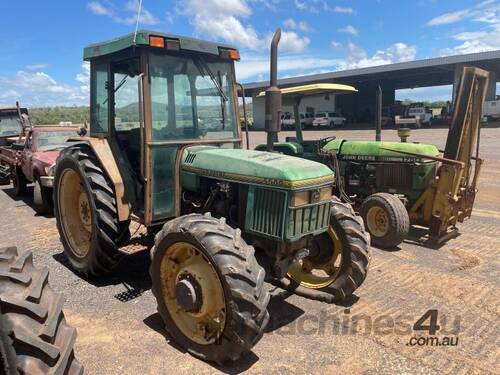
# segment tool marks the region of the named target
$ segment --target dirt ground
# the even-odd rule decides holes
[[[10,186],[0,189],[0,205],[2,209],[0,246],[14,245],[33,251],[36,265],[50,267],[50,284],[66,296],[66,315],[70,323],[78,328],[76,351],[88,374],[195,374],[217,373],[282,374],[286,373],[411,374],[438,372],[453,374],[494,374],[500,367],[499,325],[500,303],[500,270],[498,256],[500,247],[500,128],[486,128],[481,133],[481,153],[486,160],[480,181],[478,197],[472,219],[459,227],[461,235],[437,250],[420,246],[409,241],[393,252],[373,249],[372,262],[368,277],[355,296],[343,305],[331,305],[298,297],[271,286],[272,298],[269,307],[271,319],[267,332],[253,350],[237,362],[221,367],[203,362],[180,350],[167,336],[163,329],[150,288],[151,284],[148,274],[149,255],[145,252],[126,257],[114,275],[101,280],[85,280],[72,272],[63,253],[53,218],[34,215],[31,198],[16,199]],[[412,330],[414,324],[427,310],[437,309],[439,329],[435,335],[441,342],[458,340],[454,346],[434,346],[428,332]],[[307,131],[304,136],[311,139],[333,135],[350,139],[372,139],[375,132],[366,130],[343,130],[339,131]],[[421,129],[413,132],[411,140],[432,143],[444,148],[446,129]],[[252,146],[265,141],[265,133],[250,132]],[[384,130],[384,140],[398,140],[394,130]]]

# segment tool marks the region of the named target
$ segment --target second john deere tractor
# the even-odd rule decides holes
[[[238,51],[230,46],[148,31],[140,31],[136,34],[87,47],[84,52],[85,60],[90,61],[91,81],[91,113],[90,136],[64,150],[57,162],[54,185],[54,203],[58,229],[69,261],[78,272],[93,277],[112,271],[124,255],[119,248],[129,240],[131,220],[141,223],[156,234],[154,247],[151,252],[152,289],[167,330],[177,342],[191,353],[204,359],[219,362],[236,359],[260,339],[269,318],[267,307],[270,297],[263,284],[266,277],[277,282],[287,279],[286,286],[317,293],[323,300],[340,301],[351,295],[365,280],[369,261],[368,237],[361,220],[350,207],[332,198],[333,173],[323,164],[279,154],[242,149],[234,61],[239,59]],[[271,107],[272,117],[278,123],[280,109]],[[275,49],[279,40],[279,32],[274,39]]]
[[[296,121],[296,137],[288,138],[286,142],[277,142],[277,136],[273,140],[273,147],[278,152],[321,162],[330,167],[336,175],[334,192],[346,202],[352,203],[362,215],[374,245],[384,248],[394,248],[408,237],[411,225],[421,227],[424,239],[433,246],[440,245],[458,234],[456,224],[470,218],[477,190],[477,184],[482,163],[479,157],[480,126],[481,110],[489,80],[489,73],[479,68],[464,67],[456,92],[456,101],[451,125],[443,152],[433,145],[407,142],[410,132],[409,128],[397,130],[402,142],[354,141],[332,137],[318,140],[303,140],[300,120]],[[327,83],[285,88],[282,93],[288,104],[294,107],[295,118],[298,119],[300,101],[305,95],[318,94],[333,94],[357,91],[349,86]],[[256,150],[264,150],[268,145],[257,145]]]

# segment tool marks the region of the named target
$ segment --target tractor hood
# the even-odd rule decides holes
[[[333,183],[333,173],[329,168],[322,164],[308,160],[280,154],[249,150],[235,149],[227,149],[209,146],[195,146],[188,148],[183,154],[182,169],[187,172],[191,172],[198,175],[236,182],[272,186],[291,189],[296,189]]]
[[[328,152],[335,151],[341,159],[357,160],[372,161],[385,160],[390,161],[396,159],[401,159],[405,160],[414,159],[423,159],[420,161],[426,161],[425,158],[418,158],[417,156],[400,153],[387,150],[388,149],[398,150],[406,152],[435,157],[441,154],[435,145],[412,143],[390,142],[362,141],[352,141],[341,139],[334,139],[328,143],[323,147],[323,151]]]

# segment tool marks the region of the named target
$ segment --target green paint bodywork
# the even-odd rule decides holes
[[[280,154],[240,149],[225,149],[208,146],[189,148],[184,155],[182,165],[183,170],[209,177],[213,177],[218,179],[239,182],[244,182],[253,184],[294,189],[299,189],[309,185],[323,185],[333,181],[333,173],[329,168],[322,164],[303,159]],[[315,179],[324,181],[316,184]],[[310,180],[310,184],[306,182]]]
[[[414,153],[426,156],[437,157],[440,153],[436,146],[427,144],[391,142],[361,141],[353,141],[341,139],[324,140],[305,140],[300,143],[294,142],[274,142],[274,150],[279,153],[296,156],[308,160],[324,163],[330,167],[331,161],[323,155],[334,152],[339,160],[339,166],[340,174],[347,180],[353,173],[352,169],[354,166],[361,175],[367,175],[374,172],[359,169],[369,164],[387,166],[392,164],[396,165],[406,165],[411,167],[411,186],[389,186],[363,185],[362,190],[367,196],[377,192],[387,192],[400,194],[406,197],[408,205],[412,205],[435,179],[438,165],[437,161],[387,150],[386,148]],[[266,144],[261,144],[256,147],[257,150],[266,150]],[[359,191],[357,191],[358,198],[362,198]]]
[[[372,156],[377,157],[393,157],[400,158],[413,157],[406,155],[386,150],[383,148],[388,148],[415,153],[417,153],[428,156],[439,156],[439,150],[433,145],[410,143],[365,141],[350,141],[342,139],[334,139],[328,143],[323,147],[323,151],[335,151],[340,155]]]
[[[179,41],[181,50],[191,51],[195,52],[215,55],[219,55],[219,48],[230,49],[237,49],[231,46],[223,44],[210,42],[187,37],[170,34],[166,34],[153,31],[141,30],[137,32],[136,38],[134,44],[134,33],[123,36],[107,41],[89,45],[84,48],[84,60],[89,60],[118,52],[134,46],[149,46],[149,36],[159,36],[170,39],[174,39]]]
[[[245,232],[273,240],[288,242],[294,242],[308,235],[315,235],[327,231],[329,224],[330,201],[317,202],[306,206],[298,207],[291,207],[292,198],[295,191],[300,190],[314,190],[333,184],[333,172],[325,165],[304,159],[279,154],[239,149],[225,149],[212,146],[194,146],[186,149],[182,159],[182,184],[184,189],[194,192],[200,191],[200,181],[202,177],[248,185],[248,195],[246,200],[245,225]]]
[[[413,204],[418,198],[434,180],[436,175],[438,162],[433,160],[418,157],[386,150],[386,148],[414,153],[427,156],[435,157],[441,154],[435,145],[413,143],[364,141],[351,141],[340,139],[334,139],[326,144],[322,149],[325,153],[335,151],[339,160],[340,174],[347,177],[350,173],[346,171],[350,163],[396,163],[403,163],[411,165],[412,182],[411,187],[400,187],[374,186],[373,192],[389,192],[404,195],[408,200],[409,205]]]

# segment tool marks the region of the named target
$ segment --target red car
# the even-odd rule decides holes
[[[53,173],[56,161],[61,150],[70,144],[69,138],[73,138],[78,137],[79,127],[45,126],[35,126],[28,130],[26,136],[21,143],[14,143],[11,147],[15,157],[15,161],[12,167],[12,178],[16,194],[21,195],[26,194],[26,187],[28,183],[34,183],[34,208],[39,213],[49,213],[52,208],[52,195]]]

